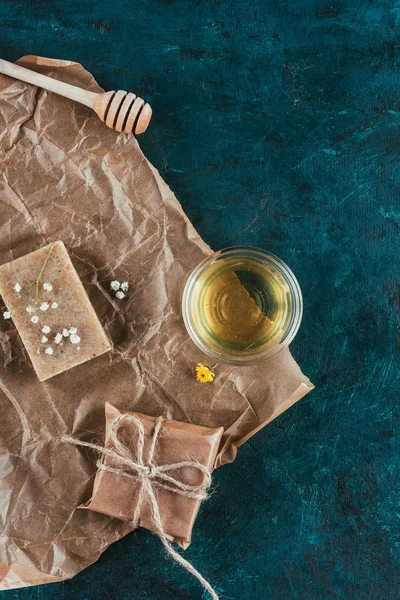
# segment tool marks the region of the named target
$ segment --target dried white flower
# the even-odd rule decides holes
[[[119,299],[121,299],[125,298],[125,293],[121,291],[119,291],[116,293],[116,297]]]
[[[79,344],[81,340],[81,339],[78,335],[72,334],[71,333],[70,339],[71,343],[75,344]]]
[[[64,337],[68,337],[70,334],[69,330],[65,328],[64,328],[62,332],[62,333]]]
[[[35,315],[31,317],[31,322],[35,323],[35,324],[39,322],[39,317],[36,315]]]
[[[71,327],[69,330],[69,334],[71,335],[75,335],[77,332],[77,328],[75,327]]]
[[[63,337],[63,334],[58,332],[55,337],[55,340],[54,340],[56,344],[58,344],[62,341]]]
[[[43,289],[46,291],[52,291],[53,289],[53,287],[51,283],[47,282],[46,281],[43,285]]]
[[[129,284],[128,282],[125,282],[121,283],[121,289],[125,292],[127,292],[129,289]]]
[[[5,311],[3,314],[3,318],[7,320],[11,318],[11,313],[9,311]]]
[[[120,289],[121,285],[119,281],[115,280],[110,283],[110,289],[114,291],[118,291]]]
[[[44,312],[48,310],[49,306],[50,305],[46,302],[43,302],[40,306],[40,310],[42,310]]]
[[[51,308],[54,309],[58,308],[58,304],[57,302],[53,302],[51,305]]]
[[[51,332],[51,328],[49,326],[45,325],[42,329],[42,332],[46,334],[50,333]]]
[[[47,342],[48,342],[48,338],[46,336],[42,336],[41,341],[43,344]]]
[[[52,355],[54,351],[53,350],[51,347],[47,347],[49,348],[46,348],[45,353],[48,355]]]
[[[14,290],[18,293],[20,292],[22,288],[21,287],[19,283],[16,283],[13,287]]]
[[[31,314],[33,314],[35,312],[35,308],[33,306],[29,305],[26,307],[26,311]]]

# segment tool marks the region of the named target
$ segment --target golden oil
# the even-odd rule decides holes
[[[299,285],[293,273],[285,263],[274,255],[262,249],[242,246],[238,246],[217,251],[202,261],[189,276],[183,293],[182,306],[183,318],[189,335],[201,351],[218,361],[236,365],[252,365],[265,360],[289,345],[297,333],[302,317],[302,297]]]
[[[278,270],[250,258],[226,258],[215,262],[198,277],[192,298],[192,306],[196,306],[196,329],[205,344],[211,348],[221,347],[227,354],[262,349],[279,341],[286,332],[287,324],[291,317],[290,287]]]

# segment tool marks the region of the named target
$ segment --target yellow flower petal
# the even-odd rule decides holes
[[[196,366],[196,375],[197,381],[204,383],[208,382],[212,382],[214,380],[215,376],[214,372],[208,367],[202,364],[203,363],[198,363]]]

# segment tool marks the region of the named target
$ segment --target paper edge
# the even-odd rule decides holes
[[[237,449],[241,446],[253,436],[262,429],[314,389],[316,388],[307,378],[307,382],[301,382],[300,384],[285,402],[280,405],[278,410],[271,414],[269,418],[239,440],[231,442],[227,447],[223,446],[216,458],[215,468],[218,468],[226,464],[232,463],[235,459],[237,455]]]
[[[70,577],[61,577],[50,575],[33,568],[20,565],[17,562],[10,565],[0,562],[0,574],[4,569],[4,573],[0,577],[0,591],[3,591],[15,589],[22,589],[25,587],[30,587],[50,583],[55,583],[67,580]]]

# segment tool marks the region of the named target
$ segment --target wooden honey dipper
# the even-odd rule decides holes
[[[109,127],[118,132],[131,133],[138,135],[144,132],[148,127],[152,113],[152,107],[134,94],[123,91],[111,91],[104,93],[94,93],[52,78],[7,61],[0,59],[0,73],[4,74],[56,93],[92,108],[103,122]]]

